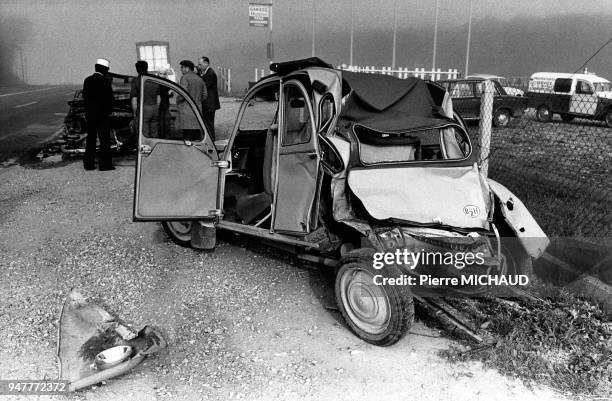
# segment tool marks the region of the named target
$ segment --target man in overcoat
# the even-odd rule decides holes
[[[211,133],[213,141],[215,136],[214,129],[214,122],[216,110],[220,109],[220,105],[217,84],[217,76],[213,68],[210,67],[209,57],[203,56],[199,58],[198,67],[198,74],[204,82],[207,89],[208,95],[207,99],[202,103],[203,116]]]
[[[201,78],[197,76],[194,70],[195,67],[193,62],[189,60],[182,60],[180,64],[182,75],[180,80],[180,84],[189,94],[194,101],[198,109],[201,111],[202,104],[208,96],[205,84]],[[177,105],[179,114],[180,126],[186,139],[190,140],[201,139],[194,136],[201,136],[199,132],[200,128],[196,116],[185,99],[181,96],[177,96]]]

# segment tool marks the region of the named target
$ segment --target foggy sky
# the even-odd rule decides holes
[[[91,73],[95,58],[104,57],[111,61],[111,71],[134,74],[135,42],[150,40],[169,40],[172,66],[176,69],[181,58],[196,60],[199,55],[209,55],[212,64],[232,67],[237,85],[244,86],[254,67],[266,67],[265,45],[269,32],[264,28],[248,27],[248,0],[131,0],[102,2],[94,0],[1,0],[0,5],[0,22],[5,30],[15,23],[17,28],[27,22],[28,27],[19,38],[2,38],[2,52],[13,43],[20,42],[28,83],[81,83],[84,77]],[[473,44],[487,45],[487,33],[478,27],[495,27],[497,20],[503,25],[515,21],[544,19],[547,25],[540,28],[549,31],[556,21],[565,23],[574,14],[586,14],[606,20],[612,15],[612,0],[596,0],[577,2],[569,0],[515,0],[507,2],[496,0],[473,0],[473,33],[479,33],[481,37],[473,37]],[[390,65],[394,0],[353,0],[355,28],[355,62],[359,64]],[[435,1],[399,0],[398,19],[399,28],[397,64],[412,67],[430,67]],[[277,60],[310,56],[312,0],[275,0],[274,5],[273,36]],[[317,53],[335,64],[348,63],[350,0],[335,0],[331,2],[316,0]],[[464,65],[469,0],[439,0],[439,67],[462,69]],[[604,33],[592,32],[592,43],[583,44],[578,56],[584,59],[609,38],[610,30],[607,24],[599,29]],[[473,48],[470,71],[476,72],[491,67],[486,57]],[[1,55],[17,75],[21,75],[21,63],[14,48],[8,60]],[[509,75],[529,75],[532,71],[510,71],[501,64],[497,71]],[[608,60],[594,60],[595,65],[610,65],[610,51],[603,54]],[[561,51],[559,65],[566,69],[567,56]],[[555,59],[555,54],[545,54],[547,62]],[[522,38],[516,31],[517,39],[529,43],[530,38]],[[538,26],[528,26],[537,35]],[[371,44],[374,36],[379,43]],[[528,63],[525,68],[537,68]],[[554,28],[563,32],[563,26]],[[498,49],[503,53],[509,49]]]

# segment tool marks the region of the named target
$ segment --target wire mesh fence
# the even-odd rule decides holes
[[[482,111],[490,111],[492,118],[492,129],[470,125],[474,143],[480,144],[490,139],[489,177],[503,184],[522,200],[544,230],[551,237],[570,237],[605,246],[609,252],[612,240],[612,98],[606,97],[611,88],[574,77],[558,78],[550,77],[550,82],[534,87],[533,80],[519,80],[508,90],[498,82],[492,82],[493,96],[486,96],[484,80],[462,81],[462,91],[457,91],[457,83],[449,86],[455,109],[468,120],[480,120]]]

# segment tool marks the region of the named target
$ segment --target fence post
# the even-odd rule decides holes
[[[495,91],[493,82],[490,80],[485,80],[483,83],[483,91],[481,100],[480,115],[479,130],[480,154],[480,164],[482,173],[487,177],[488,175],[490,148],[492,125],[492,116],[494,96]]]
[[[227,68],[227,94],[229,95],[231,92],[231,69],[229,68]]]

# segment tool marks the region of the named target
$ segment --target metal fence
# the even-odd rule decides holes
[[[492,116],[493,128],[482,123],[478,127],[470,125],[471,133],[476,144],[490,143],[489,153],[482,156],[488,160],[490,177],[505,185],[523,201],[547,234],[552,237],[571,237],[606,246],[608,250],[612,243],[612,99],[607,99],[591,90],[577,90],[578,84],[574,83],[566,94],[552,93],[548,94],[529,92],[528,80],[523,80],[513,88],[520,90],[519,107],[509,106],[509,102],[517,102],[517,96],[504,96],[504,91],[490,81],[490,91],[485,90],[488,84],[475,83],[473,89],[476,97],[480,96],[479,110],[472,115],[465,108],[459,111],[476,120],[488,113]],[[452,100],[456,109],[462,109],[462,98]],[[505,125],[499,115],[513,116]]]

